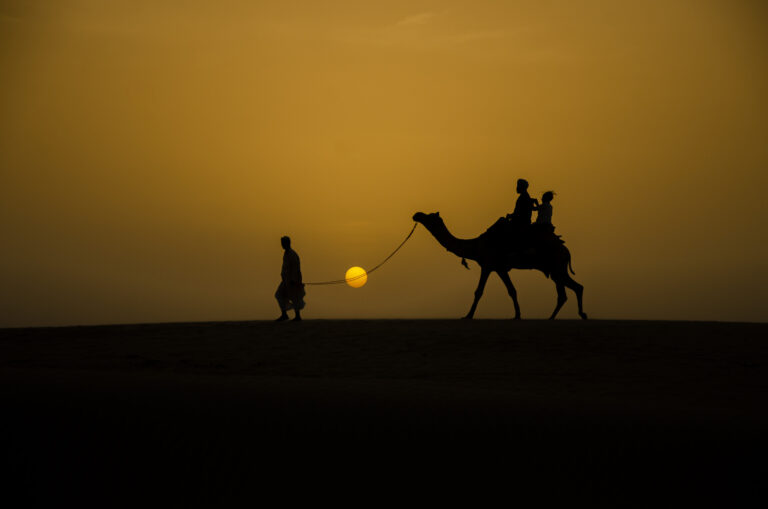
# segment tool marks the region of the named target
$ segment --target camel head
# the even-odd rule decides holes
[[[414,221],[422,224],[429,229],[432,226],[439,224],[444,224],[442,219],[439,214],[439,212],[429,213],[431,214],[426,214],[422,212],[418,212],[414,214],[413,219]]]

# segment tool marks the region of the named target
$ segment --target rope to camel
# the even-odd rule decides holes
[[[303,285],[311,285],[315,286],[320,285],[328,285],[341,284],[356,280],[360,278],[365,277],[369,274],[375,271],[383,265],[397,253],[410,238],[419,224],[415,222],[412,229],[398,247],[376,266],[360,275],[347,279],[342,279],[318,282],[307,282]]]

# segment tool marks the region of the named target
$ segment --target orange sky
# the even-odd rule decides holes
[[[280,314],[272,295],[280,279],[280,235],[291,234],[307,281],[339,279],[352,264],[370,268],[388,254],[410,230],[414,211],[439,212],[457,236],[474,237],[514,207],[516,178],[528,178],[533,196],[555,189],[553,221],[571,249],[576,277],[585,287],[585,310],[594,318],[768,320],[763,286],[768,280],[768,206],[768,9],[761,1],[404,1],[372,2],[342,1],[24,1],[0,1],[0,235],[0,326],[80,324],[125,322],[269,319]],[[468,272],[420,226],[409,243],[362,288],[309,287],[305,318],[458,317],[467,312],[479,274],[476,264]],[[555,304],[555,286],[539,273],[512,271],[525,318],[546,318]],[[492,276],[476,317],[512,317],[512,305],[500,281]],[[575,319],[575,298],[558,315]]]

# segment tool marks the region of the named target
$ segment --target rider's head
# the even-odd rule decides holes
[[[291,244],[291,240],[290,237],[286,236],[282,236],[284,237],[281,237],[281,244],[284,249],[289,249]]]
[[[548,203],[552,201],[554,194],[554,192],[552,191],[546,191],[542,196],[542,202],[544,202]]]
[[[518,179],[517,184],[517,193],[521,193],[527,190],[529,185],[527,181],[524,179]]]

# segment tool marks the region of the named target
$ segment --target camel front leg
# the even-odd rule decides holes
[[[501,271],[497,271],[497,273],[503,282],[508,292],[514,303],[515,315],[514,320],[520,320],[520,310],[518,302],[516,290],[512,283],[510,278],[507,272]]]
[[[490,274],[490,271],[484,268],[481,268],[481,273],[480,278],[477,289],[475,291],[474,300],[470,310],[464,319],[472,319],[474,315],[477,305],[482,295],[488,278]]]

